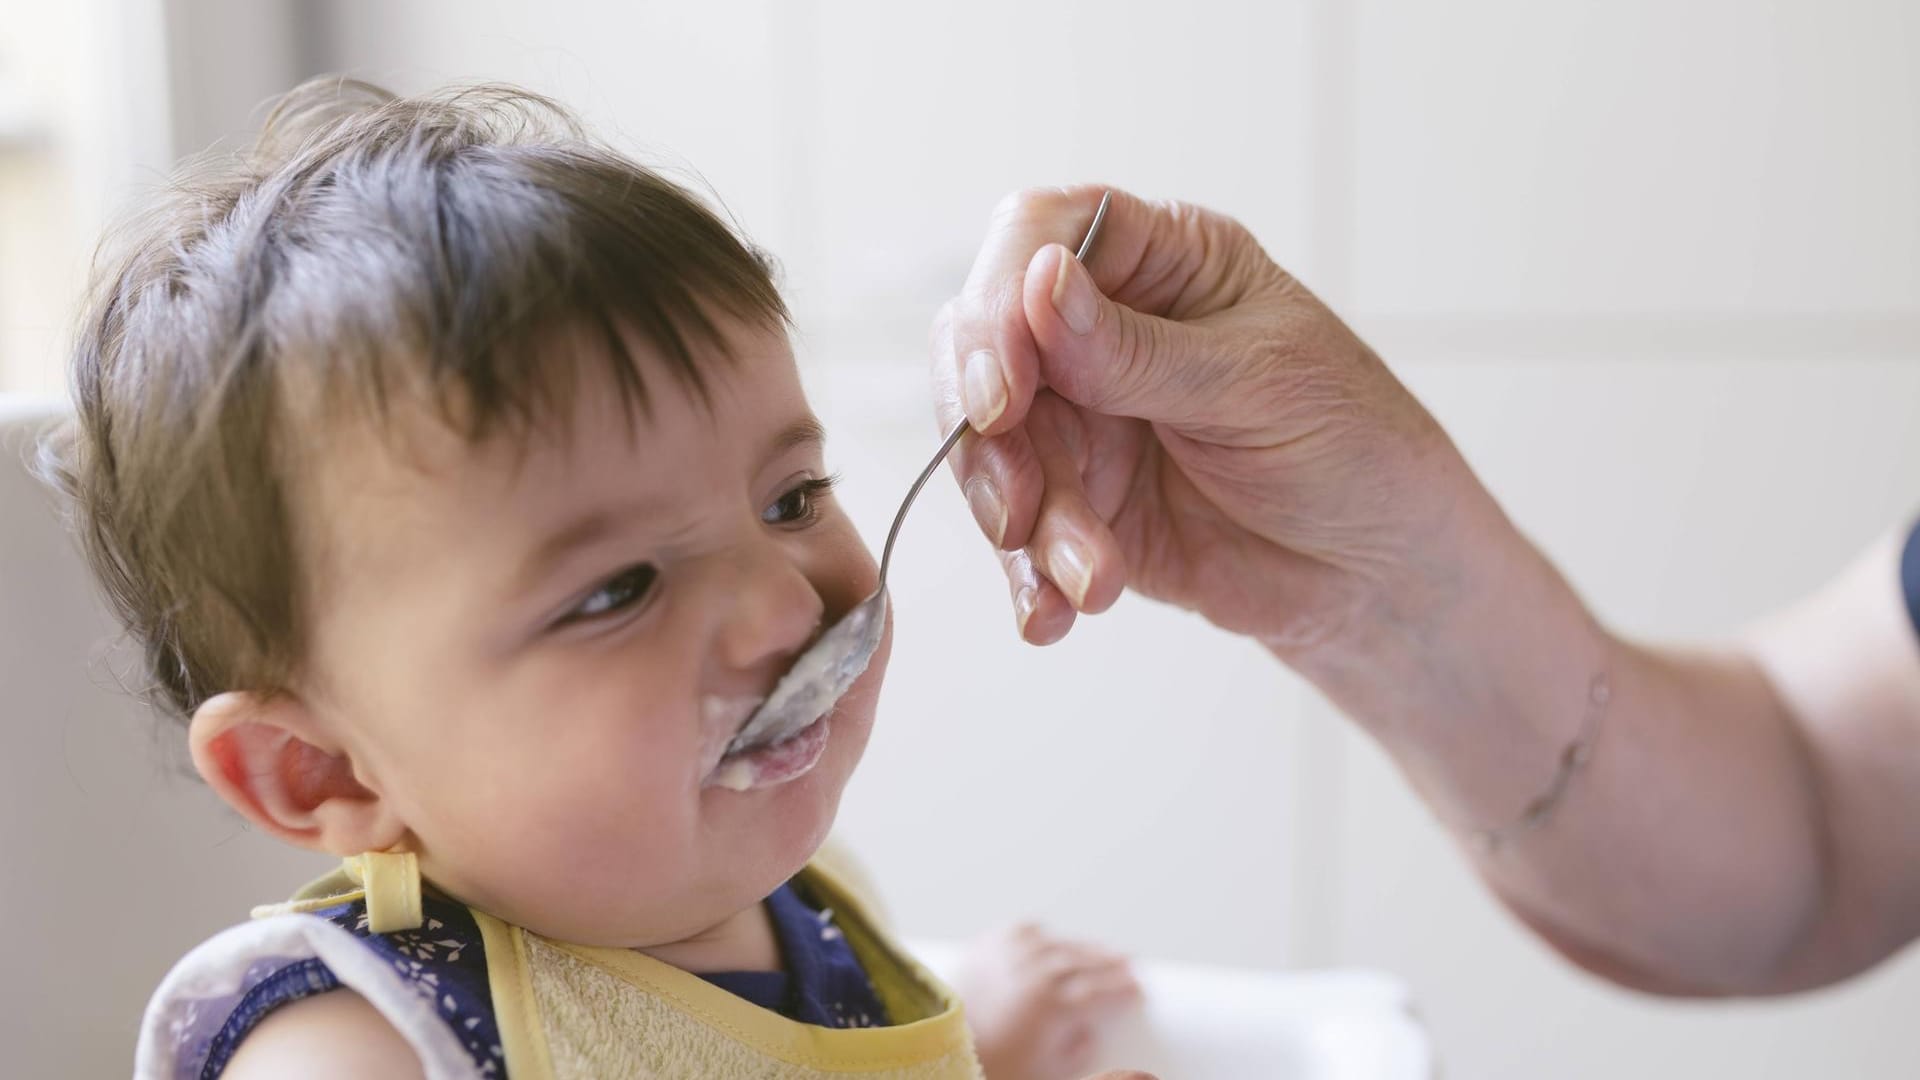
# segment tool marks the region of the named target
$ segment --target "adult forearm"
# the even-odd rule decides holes
[[[1815,917],[1822,885],[1822,847],[1815,790],[1792,719],[1758,666],[1737,654],[1660,652],[1623,642],[1601,627],[1553,566],[1515,530],[1478,483],[1464,482],[1445,524],[1353,633],[1338,636],[1307,655],[1285,656],[1382,743],[1499,895],[1568,955],[1623,982],[1674,992],[1729,992],[1758,988]],[[1590,753],[1535,829],[1509,827],[1551,786],[1562,758],[1593,713]],[[1489,827],[1501,838],[1492,848],[1471,838]],[[1605,688],[1603,709],[1590,700],[1597,677]]]

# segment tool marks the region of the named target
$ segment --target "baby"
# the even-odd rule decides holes
[[[820,428],[802,392],[787,335],[788,314],[764,260],[700,203],[665,179],[589,140],[558,105],[501,87],[401,100],[360,84],[326,79],[285,97],[249,154],[199,166],[106,252],[75,357],[75,422],[49,453],[107,597],[145,650],[160,707],[185,721],[193,763],[215,792],[263,833],[344,859],[342,870],[191,952],[157,990],[142,1029],[140,1076],[760,1076],[1013,1077],[1066,1075],[1086,1064],[1094,1022],[1136,992],[1118,957],[1025,932],[1000,939],[979,975],[978,1056],[956,996],[893,944],[851,868],[822,850],[842,791],[868,740],[891,639],[836,707],[784,742],[728,753],[728,744],[799,652],[875,587],[875,561],[833,498]]]

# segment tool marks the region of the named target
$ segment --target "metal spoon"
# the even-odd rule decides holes
[[[931,475],[961,439],[969,426],[964,416],[945,438],[935,455],[911,486],[890,527],[884,547],[876,591],[853,608],[800,655],[774,689],[725,748],[728,755],[781,740],[800,731],[824,714],[864,672],[884,635],[887,604],[886,581],[894,545],[907,512]],[[1084,261],[1106,214],[1112,193],[1106,192],[1074,258]]]

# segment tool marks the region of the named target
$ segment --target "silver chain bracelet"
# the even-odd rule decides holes
[[[1601,723],[1612,697],[1611,682],[1607,673],[1603,671],[1593,676],[1589,683],[1585,712],[1578,735],[1561,752],[1555,773],[1546,789],[1528,804],[1517,819],[1503,826],[1479,829],[1471,833],[1471,839],[1485,853],[1492,854],[1520,833],[1537,829],[1547,822],[1567,791],[1576,772],[1590,760]]]

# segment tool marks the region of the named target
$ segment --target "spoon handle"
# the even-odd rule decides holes
[[[908,510],[923,487],[937,467],[942,463],[968,430],[968,423],[964,415],[944,439],[936,453],[911,486],[893,520],[885,542],[878,578],[878,588],[884,589],[894,544]],[[1103,195],[1092,221],[1075,255],[1076,260],[1083,261],[1090,250],[1108,209],[1112,192],[1107,190]]]

